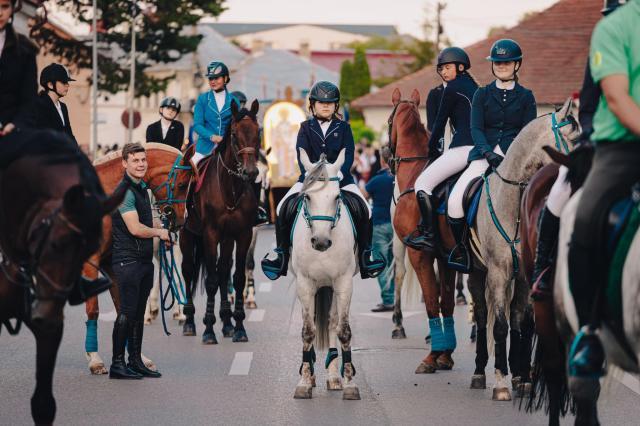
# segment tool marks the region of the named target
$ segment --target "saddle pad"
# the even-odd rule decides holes
[[[466,212],[466,220],[469,227],[472,227],[475,221],[482,192],[482,185],[480,185],[473,196]]]
[[[450,194],[454,186],[457,182],[462,173],[463,172],[459,172],[438,185],[434,188],[433,192],[433,196],[437,203],[435,203],[438,207],[437,214],[442,215],[447,215],[447,201]]]
[[[213,156],[209,156],[200,161],[198,165],[198,172],[196,184],[194,193],[200,192],[199,191],[201,187],[208,168],[210,163]]]

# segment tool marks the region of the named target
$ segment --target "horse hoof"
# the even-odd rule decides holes
[[[234,326],[230,324],[228,325],[224,325],[222,329],[222,333],[225,338],[234,337]]]
[[[465,296],[461,294],[456,297],[456,303],[458,306],[462,306],[467,305],[467,301]]]
[[[470,384],[470,389],[486,389],[486,375],[482,374],[474,374],[472,377],[471,386]]]
[[[150,370],[157,372],[158,370],[157,366],[156,365],[152,360],[148,358],[143,354],[141,354],[141,358],[145,367],[146,367]]]
[[[178,321],[178,325],[180,325],[184,326],[185,322],[185,320],[183,319],[179,319]]]
[[[315,389],[316,385],[316,379],[315,375],[314,375],[310,377],[311,384]]]
[[[517,377],[512,377],[511,381],[512,385],[512,389],[513,391],[517,391],[519,386],[521,382],[521,377],[519,376],[515,376]]]
[[[438,369],[441,370],[450,370],[454,367],[454,362],[450,354],[446,353],[443,353],[437,358],[436,363]]]
[[[517,396],[523,398],[528,396],[531,395],[532,389],[532,383],[530,382],[523,382],[525,383],[520,383],[517,390]]]
[[[343,400],[361,400],[358,387],[354,385],[346,385],[348,386],[344,387],[343,394]]]
[[[154,320],[158,317],[159,311],[159,309],[158,308],[150,310],[150,314],[153,321]]]
[[[327,390],[333,391],[342,390],[343,390],[343,386],[342,381],[340,377],[330,377],[326,382],[327,386]]]
[[[86,353],[86,357],[89,362],[88,366],[90,371],[92,375],[98,375],[107,374],[108,372],[102,360],[97,352],[90,353]]]
[[[509,389],[505,387],[501,388],[495,388],[493,389],[492,400],[497,401],[511,401],[512,398]]]
[[[405,331],[403,327],[399,327],[401,328],[397,328],[392,331],[392,339],[406,339],[407,337]]]
[[[294,395],[294,399],[311,399],[312,397],[312,386],[302,385],[300,385],[296,387]]]
[[[246,309],[257,309],[257,305],[255,301],[247,301],[245,305],[246,307]]]
[[[215,333],[211,332],[212,333],[204,332],[202,338],[202,343],[206,345],[213,345],[218,344],[218,342],[216,338]]]
[[[151,317],[145,317],[144,320],[144,325],[149,325],[153,322],[152,321]]]
[[[249,340],[247,334],[245,330],[237,330],[233,333],[232,342],[248,342]]]
[[[428,364],[421,362],[419,366],[415,369],[415,374],[431,374],[435,373],[437,369],[436,366]]]
[[[185,322],[183,326],[183,336],[196,336],[196,329],[195,324]]]

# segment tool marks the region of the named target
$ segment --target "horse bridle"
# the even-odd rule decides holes
[[[166,188],[167,194],[166,199],[156,200],[156,205],[168,205],[186,203],[187,199],[178,199],[174,198],[174,192],[178,174],[180,170],[192,170],[191,165],[181,165],[183,157],[182,155],[178,155],[171,168],[167,176],[167,180],[156,187],[151,191],[154,195],[163,188]]]
[[[400,104],[407,103],[413,103],[412,101],[406,100],[402,100],[395,104],[391,114],[387,122],[388,124],[388,135],[389,147],[391,154],[389,161],[390,169],[393,174],[396,174],[399,167],[400,163],[405,162],[412,162],[428,160],[430,158],[427,156],[418,156],[402,157],[396,156],[396,145],[392,141],[392,137],[393,121],[395,117],[396,112]]]
[[[341,194],[336,200],[336,208],[334,216],[320,215],[310,215],[308,208],[308,195],[303,192],[302,197],[301,205],[303,216],[308,227],[311,229],[313,221],[326,221],[331,222],[331,229],[334,229],[341,215],[341,204],[343,203]],[[340,176],[335,176],[327,179],[323,178],[318,178],[317,181],[323,181],[325,182],[330,181],[334,182],[336,181],[340,181]]]

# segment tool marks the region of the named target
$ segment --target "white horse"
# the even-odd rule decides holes
[[[345,149],[341,151],[335,163],[328,163],[323,155],[315,165],[311,163],[305,151],[300,149],[300,161],[308,172],[300,194],[302,204],[293,227],[291,269],[296,283],[297,295],[302,307],[303,331],[303,362],[300,368],[301,378],[295,390],[294,398],[308,399],[312,397],[312,389],[315,384],[314,364],[315,360],[314,339],[319,349],[330,348],[327,357],[328,371],[327,390],[343,390],[343,399],[360,400],[359,390],[353,381],[355,370],[351,360],[351,330],[349,324],[349,312],[353,286],[352,279],[358,268],[355,252],[356,244],[352,222],[346,206],[341,199],[338,174],[345,158]],[[338,342],[342,350],[342,380],[338,365]]]

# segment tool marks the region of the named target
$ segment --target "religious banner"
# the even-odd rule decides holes
[[[297,155],[295,149],[298,131],[301,123],[307,118],[303,110],[295,103],[285,101],[274,103],[265,113],[263,122],[264,132],[265,150],[272,148],[267,158],[269,165],[270,182],[272,187],[290,187],[295,182],[299,175],[299,170],[297,162]]]

